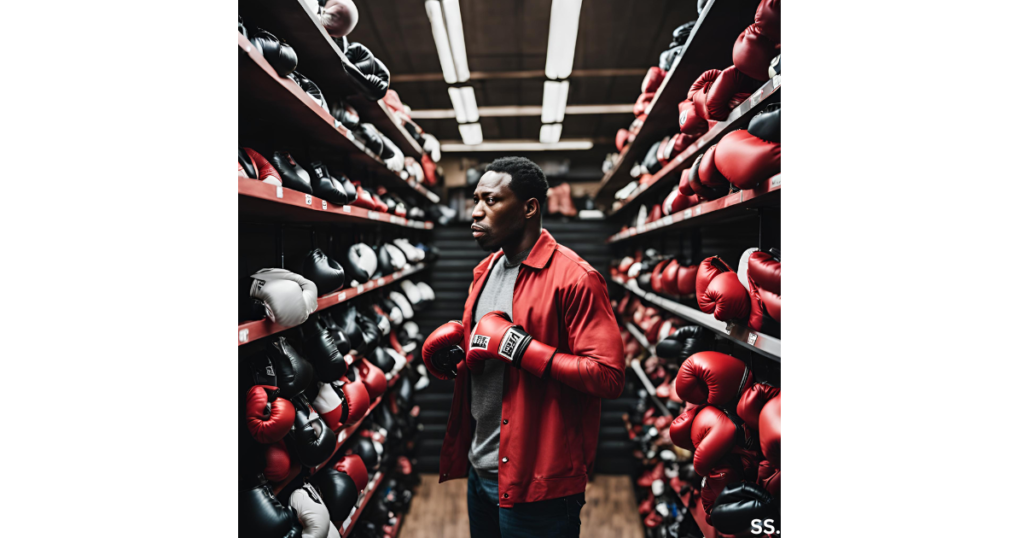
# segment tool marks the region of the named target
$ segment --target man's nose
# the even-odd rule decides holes
[[[471,215],[473,219],[481,219],[485,217],[485,214],[483,208],[483,201],[479,201],[474,207]]]

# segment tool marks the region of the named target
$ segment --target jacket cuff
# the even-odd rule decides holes
[[[519,365],[522,370],[526,370],[539,378],[542,378],[550,362],[556,351],[556,348],[550,346],[533,339],[523,354]]]

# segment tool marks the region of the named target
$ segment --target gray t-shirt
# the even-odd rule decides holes
[[[506,363],[500,360],[489,360],[484,362],[484,370],[479,373],[471,373],[471,413],[476,422],[476,428],[469,455],[470,462],[482,478],[498,479],[498,456],[504,374]],[[502,311],[512,317],[512,307],[514,286],[522,263],[528,257],[531,248],[509,260],[504,255],[493,264],[490,274],[478,298],[473,317],[474,326],[485,314],[494,311]]]

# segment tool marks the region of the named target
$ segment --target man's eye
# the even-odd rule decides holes
[[[495,199],[493,197],[489,197],[487,200],[489,204],[491,204],[495,203]]]

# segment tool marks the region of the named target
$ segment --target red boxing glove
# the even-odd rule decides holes
[[[322,9],[320,17],[321,22],[328,34],[332,37],[340,38],[348,35],[354,28],[358,22],[359,16],[358,10],[352,0],[327,0]]]
[[[781,389],[764,383],[755,383],[742,393],[736,407],[736,414],[750,429],[759,429],[759,419],[762,409],[766,402],[774,398],[780,394]]]
[[[694,102],[690,99],[686,99],[678,104],[680,133],[687,135],[695,139],[701,136],[707,132],[709,128],[707,120],[697,113]]]
[[[756,24],[752,24],[743,31],[736,39],[732,52],[732,58],[736,67],[742,73],[756,80],[763,82],[769,80],[769,69],[772,58],[777,55],[776,44],[769,38],[760,32]]]
[[[778,498],[781,490],[781,474],[780,469],[774,468],[768,460],[762,460],[759,465],[757,477],[757,484],[762,487],[774,498]]]
[[[677,275],[677,281],[676,286],[680,296],[686,296],[695,294],[696,284],[696,279],[698,266],[694,265],[686,266],[680,265]]]
[[[741,467],[735,460],[735,458],[725,458],[714,467],[706,477],[703,483],[700,494],[702,505],[705,512],[705,520],[711,525],[711,518],[710,513],[715,501],[726,486],[743,481],[743,475]]]
[[[368,191],[364,190],[361,185],[356,184],[357,198],[349,204],[353,206],[376,211],[377,207],[376,203]]]
[[[249,148],[241,148],[245,154],[240,154],[239,170],[247,177],[265,182],[274,185],[280,186],[283,184],[279,173],[267,159],[257,152]],[[246,162],[241,161],[246,158]],[[252,170],[248,170],[251,166]],[[253,172],[253,175],[248,175]]]
[[[720,121],[727,119],[731,110],[749,96],[759,85],[757,81],[739,71],[734,65],[723,70],[720,74],[711,84],[704,87],[704,109],[706,114],[705,119]]]
[[[693,420],[704,406],[702,405],[696,405],[685,409],[670,425],[669,430],[669,436],[673,444],[683,449],[693,451],[694,447],[691,438],[692,426]]]
[[[631,134],[628,130],[620,128],[616,134],[616,147],[619,152],[623,150],[629,141]]]
[[[750,311],[750,299],[747,291],[739,281],[737,276],[720,258],[716,256],[704,260],[698,270],[696,288],[698,305],[704,313],[714,314],[715,318],[724,321],[735,319],[741,319],[747,322]]]
[[[694,105],[694,109],[700,118],[706,120],[710,119],[706,107],[707,93],[715,80],[722,72],[717,69],[711,69],[701,74],[691,87],[688,93],[687,100],[691,101]]]
[[[352,479],[356,486],[359,493],[362,493],[367,487],[369,478],[367,469],[361,457],[355,454],[350,454],[341,459],[334,465],[334,469],[338,471],[346,474]]]
[[[694,471],[701,476],[708,476],[716,465],[732,451],[737,441],[743,438],[742,429],[726,413],[714,406],[706,406],[695,417],[692,422],[691,433],[691,440],[695,448],[693,460]]]
[[[535,340],[525,332],[521,326],[513,324],[508,314],[498,311],[493,311],[484,315],[477,324],[470,338],[470,347],[466,355],[467,366],[473,371],[480,371],[483,367],[483,361],[491,359],[499,359],[519,368],[526,368],[532,372],[543,372],[547,364],[556,352],[555,348]]]
[[[680,367],[676,379],[676,392],[682,400],[696,404],[709,404],[725,407],[732,403],[741,393],[749,388],[753,381],[749,368],[742,360],[717,351],[703,351],[694,354],[687,358]]]
[[[655,265],[651,277],[651,285],[653,293],[661,294],[664,290],[662,285],[663,273],[665,268],[668,264],[670,260],[662,260]]]
[[[717,145],[717,151],[714,156],[714,165],[725,180],[741,189],[752,189],[762,182],[781,172],[781,144],[763,140],[744,130],[738,130],[729,133],[723,137]]]
[[[374,401],[386,391],[387,387],[387,380],[385,376],[378,367],[372,364],[367,359],[360,359],[352,365],[351,371],[355,371],[358,381],[362,383],[366,391],[370,402]]]
[[[781,394],[766,403],[761,412],[758,423],[761,451],[774,468],[781,469]]]
[[[448,380],[456,377],[458,364],[465,359],[465,353],[462,347],[464,336],[464,325],[459,321],[450,321],[434,330],[425,340],[422,347],[423,362],[430,373],[439,379]]]
[[[756,286],[758,293],[758,299],[765,312],[774,320],[781,322],[781,261],[774,259],[770,253],[758,251],[751,254],[748,265],[748,283],[750,284],[752,293]]]
[[[666,72],[657,66],[650,67],[643,80],[641,87],[641,91],[645,93],[648,92],[656,92],[662,83],[666,75]]]
[[[755,13],[754,24],[757,27],[758,31],[768,37],[772,42],[777,44],[781,42],[781,0],[761,0],[761,1]]]
[[[652,102],[656,92],[650,91],[652,92],[645,92],[641,93],[634,105],[633,113],[637,118],[642,117],[646,117],[648,110],[648,108]]]
[[[679,267],[679,262],[673,258],[667,266],[666,266],[662,276],[662,287],[665,293],[671,296],[675,296],[678,295],[677,282],[677,278]]]
[[[249,389],[246,399],[246,419],[248,430],[259,443],[272,444],[282,440],[292,428],[295,418],[295,409],[291,402],[286,399],[277,397],[279,390],[276,386],[257,385]]]
[[[291,466],[291,459],[284,441],[282,441],[266,446],[265,455],[266,465],[263,472],[267,479],[273,482],[280,482],[287,479]]]

